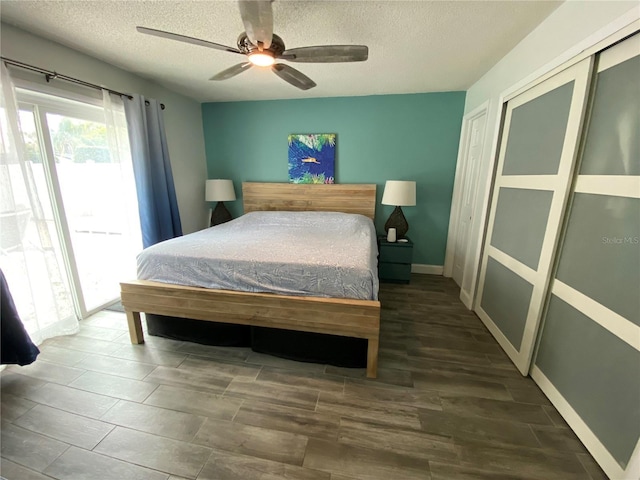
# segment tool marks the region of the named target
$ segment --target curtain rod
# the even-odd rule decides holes
[[[87,87],[105,91],[120,96],[124,96],[131,100],[133,98],[131,95],[94,84],[88,82],[52,71],[1,56],[0,55],[0,60],[4,62],[5,64],[14,66],[45,75],[46,81],[49,82],[53,79],[58,79],[77,84]],[[165,105],[161,103],[161,109],[165,110]],[[149,101],[145,101],[145,105],[149,105]]]

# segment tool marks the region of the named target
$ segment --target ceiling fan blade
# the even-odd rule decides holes
[[[217,74],[210,78],[210,80],[217,81],[225,80],[237,75],[247,70],[253,66],[253,64],[249,62],[237,64]]]
[[[262,48],[266,49],[270,47],[272,41],[273,31],[273,25],[272,0],[239,0],[240,11],[247,36],[253,45],[260,46],[262,43]]]
[[[368,60],[368,47],[361,45],[328,45],[326,46],[314,46],[297,48],[286,50],[278,58],[285,60],[294,62],[315,63],[359,62]]]
[[[211,48],[228,52],[241,54],[241,52],[235,48],[199,39],[174,33],[138,26],[136,28],[138,32],[145,34],[159,37],[183,42]]]
[[[276,64],[272,66],[273,72],[285,81],[302,90],[307,90],[316,86],[315,82],[299,71],[285,64]]]

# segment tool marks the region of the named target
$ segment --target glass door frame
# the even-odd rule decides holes
[[[74,251],[71,233],[64,206],[63,198],[55,162],[55,155],[47,118],[47,114],[54,114],[68,116],[79,119],[104,123],[104,115],[97,103],[88,98],[81,100],[74,97],[70,102],[63,97],[52,98],[52,94],[40,93],[18,85],[17,89],[18,105],[19,109],[32,112],[40,147],[48,193],[50,197],[55,225],[61,242],[60,246],[71,287],[71,293],[76,313],[80,319],[84,319],[113,303],[118,298],[110,299],[88,311],[83,293],[81,279]],[[84,103],[81,107],[73,102]]]

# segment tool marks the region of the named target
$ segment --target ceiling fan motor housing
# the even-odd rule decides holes
[[[254,45],[248,38],[246,32],[242,32],[238,37],[237,44],[238,48],[243,54],[248,55],[252,53],[256,53],[260,51],[258,46]],[[283,40],[277,35],[273,34],[271,43],[270,47],[266,50],[272,53],[275,58],[282,54],[285,50],[285,45]]]

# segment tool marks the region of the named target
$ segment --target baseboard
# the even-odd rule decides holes
[[[473,310],[473,299],[471,295],[467,292],[463,290],[461,290],[459,298],[468,310]]]
[[[444,266],[440,265],[434,265],[416,264],[412,264],[411,272],[414,273],[420,274],[439,275],[443,275]]]
[[[607,450],[597,437],[567,401],[538,367],[533,364],[530,374],[534,381],[548,398],[590,453],[595,460],[609,477],[609,478],[619,480],[629,480],[638,478],[638,464],[637,459],[640,442],[638,444],[630,460],[626,470],[623,470],[614,458]]]

